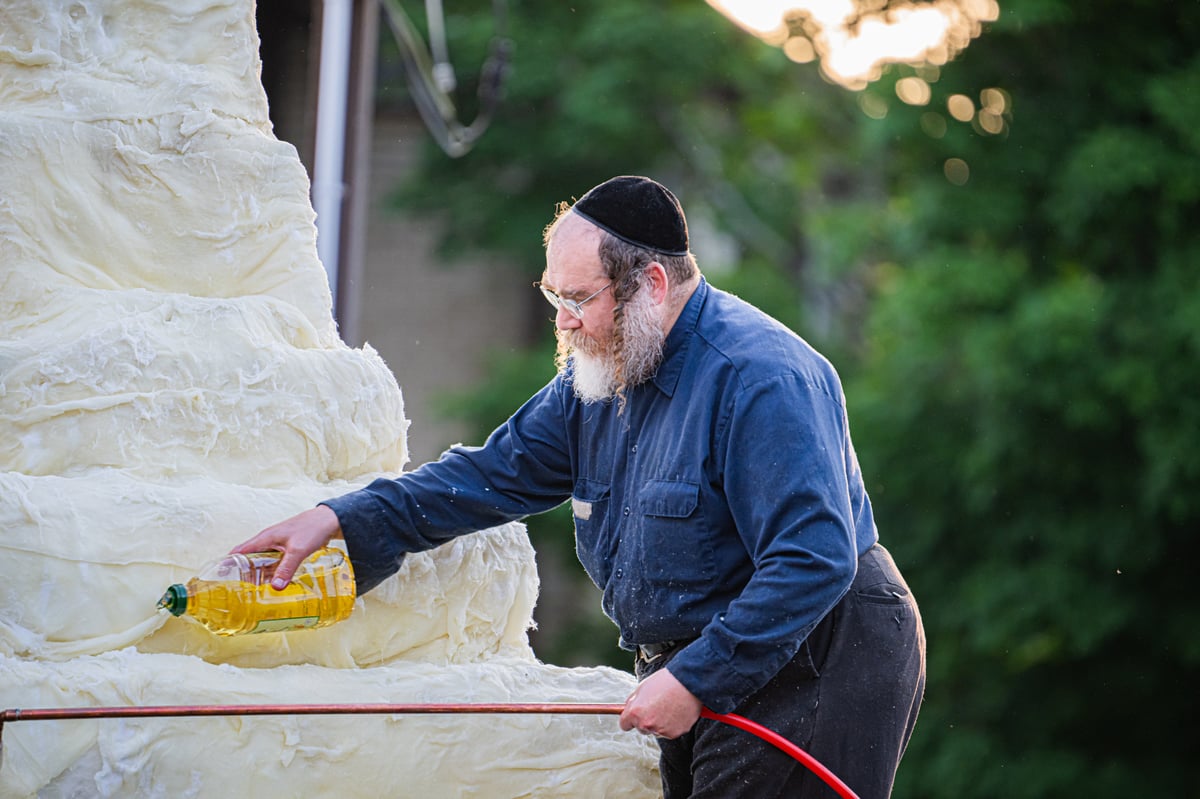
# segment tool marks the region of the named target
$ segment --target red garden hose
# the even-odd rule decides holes
[[[621,704],[550,703],[420,703],[416,704],[350,704],[140,706],[14,709],[0,711],[0,756],[3,751],[3,726],[5,722],[42,720],[149,717],[348,714],[430,714],[499,713],[594,714],[619,715],[625,706]],[[701,717],[725,723],[743,730],[780,749],[801,763],[832,788],[843,799],[858,799],[857,795],[836,776],[809,754],[782,736],[744,717],[734,714],[719,714],[702,707]]]
[[[830,770],[801,748],[777,733],[755,722],[737,714],[718,714],[705,707],[701,709],[701,717],[719,721],[749,732],[762,740],[775,746],[791,756],[805,766],[828,785],[844,799],[858,799],[857,795],[839,778]]]

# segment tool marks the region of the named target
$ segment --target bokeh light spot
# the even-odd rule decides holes
[[[919,77],[906,77],[896,82],[895,90],[898,97],[907,104],[917,106],[924,106],[930,102],[932,94],[930,85],[923,79]]]
[[[964,94],[954,94],[947,98],[947,110],[953,118],[961,122],[967,122],[971,121],[975,113],[975,106],[972,100]]]
[[[980,129],[989,134],[996,135],[1003,133],[1005,127],[1005,123],[1003,117],[985,108],[980,111],[977,118],[977,122]]]
[[[970,170],[968,164],[962,159],[955,157],[947,159],[944,163],[943,169],[946,179],[951,183],[958,186],[964,185],[969,181]]]
[[[947,131],[947,123],[945,117],[938,113],[931,111],[927,111],[920,117],[920,125],[923,131],[932,138],[936,139],[940,139],[944,137]]]
[[[882,98],[875,94],[870,92],[861,92],[857,99],[860,109],[870,118],[879,120],[885,118],[888,112],[888,107],[886,101]]]
[[[786,56],[792,61],[798,63],[811,63],[816,57],[816,53],[811,41],[806,36],[790,36],[783,46],[783,50]]]
[[[995,88],[987,88],[982,91],[980,99],[982,108],[996,115],[1002,115],[1010,111],[1009,107],[1010,103],[1008,93],[1001,89]]]

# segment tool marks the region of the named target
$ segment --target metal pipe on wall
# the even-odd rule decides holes
[[[315,145],[312,194],[316,215],[318,255],[328,276],[335,317],[339,306],[338,295],[342,206],[345,193],[344,179],[346,120],[353,12],[353,0],[323,0]]]

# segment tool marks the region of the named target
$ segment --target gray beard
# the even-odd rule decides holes
[[[648,291],[640,290],[626,303],[621,322],[623,342],[619,350],[613,340],[603,343],[572,335],[572,331],[559,331],[559,347],[566,347],[573,367],[572,384],[574,394],[585,403],[608,401],[618,396],[626,388],[639,384],[654,376],[662,361],[666,334],[663,328],[664,306],[654,306]]]

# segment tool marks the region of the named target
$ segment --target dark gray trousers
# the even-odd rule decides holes
[[[914,727],[925,686],[925,638],[917,604],[888,552],[878,544],[859,559],[857,575],[848,593],[810,635],[794,659],[734,712],[769,728],[801,747],[848,785],[862,799],[885,799],[890,795],[896,770]],[[837,793],[792,756],[742,730],[714,720],[700,719],[690,732],[675,740],[659,739],[664,799],[688,797],[766,799],[773,797],[828,799]],[[639,680],[670,663],[670,656],[636,663]]]

